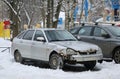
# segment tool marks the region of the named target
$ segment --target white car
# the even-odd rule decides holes
[[[52,69],[63,68],[66,63],[71,64],[81,63],[84,64],[85,67],[89,69],[93,69],[95,67],[96,63],[98,60],[102,60],[102,56],[103,57],[101,49],[97,46],[92,44],[80,41],[77,41],[77,40],[72,34],[65,30],[51,29],[31,29],[29,30],[23,31],[23,32],[18,35],[18,36],[13,39],[11,51],[12,51],[12,55],[13,55],[16,62],[23,63],[26,59],[33,60],[47,61]]]

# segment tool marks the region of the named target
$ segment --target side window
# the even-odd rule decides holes
[[[80,29],[79,34],[80,35],[90,36],[92,28],[93,27],[84,27]]]
[[[94,31],[94,36],[101,37],[103,37],[101,36],[107,34],[108,33],[104,30],[98,27],[96,27]]]
[[[21,39],[24,35],[25,33],[25,31],[21,32],[20,34],[18,34],[17,38]]]
[[[75,29],[71,29],[70,32],[70,33],[75,34],[78,30],[80,28],[73,28]]]
[[[34,30],[30,30],[28,31],[27,31],[23,37],[23,39],[30,40],[32,40],[33,34],[34,34]]]
[[[34,40],[37,40],[37,37],[44,37],[44,35],[42,31],[38,30],[37,30],[34,37]]]

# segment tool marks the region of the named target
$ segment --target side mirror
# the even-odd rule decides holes
[[[110,38],[110,35],[108,34],[102,34],[102,37],[106,38]]]
[[[81,40],[81,39],[80,35],[76,35],[75,37],[79,40]]]
[[[37,37],[37,41],[40,41],[45,42],[45,41],[44,37]]]

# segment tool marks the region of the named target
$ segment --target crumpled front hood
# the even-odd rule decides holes
[[[87,50],[98,50],[98,46],[93,44],[88,43],[80,41],[64,41],[60,42],[55,42],[53,43],[59,45],[69,48],[74,49],[74,50],[83,52]]]

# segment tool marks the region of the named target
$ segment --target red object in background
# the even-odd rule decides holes
[[[7,27],[10,26],[10,21],[8,20],[6,21],[4,21],[4,29],[5,29],[9,28]]]
[[[115,25],[120,27],[120,24]]]
[[[118,23],[117,21],[115,25],[119,27],[120,27],[120,21],[118,21]]]

